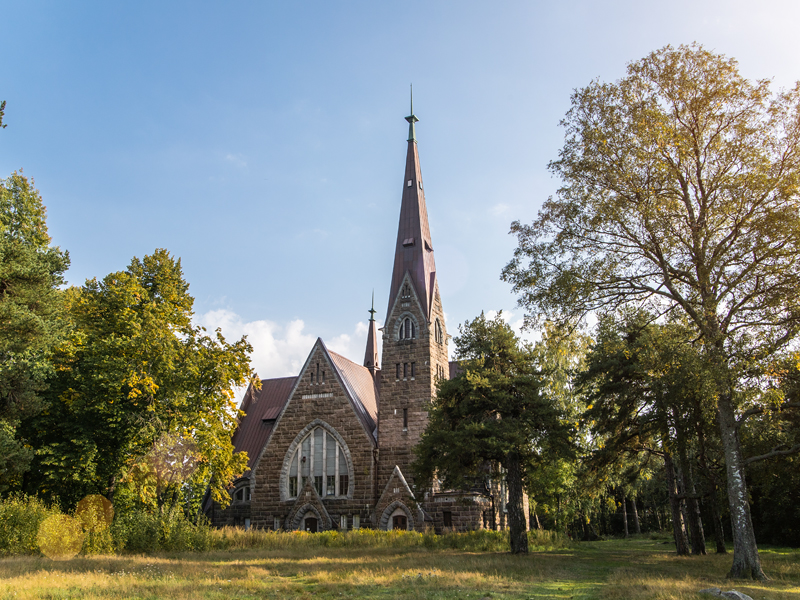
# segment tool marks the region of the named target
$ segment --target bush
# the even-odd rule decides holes
[[[139,510],[117,516],[112,524],[111,531],[114,546],[118,552],[149,554],[160,551],[176,552],[189,551],[204,551],[212,548],[212,531],[206,522],[195,524],[186,519],[182,511],[177,510],[162,514],[154,514]]]
[[[41,524],[48,517],[61,514],[59,510],[49,506],[37,498],[20,495],[0,501],[0,556],[39,554],[39,546],[36,538]]]

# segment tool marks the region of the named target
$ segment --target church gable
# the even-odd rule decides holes
[[[294,516],[289,523],[289,513],[305,492],[310,485],[322,503],[337,514],[354,515],[356,507],[363,509],[373,498],[373,453],[376,443],[374,435],[377,401],[371,375],[365,367],[353,364],[365,373],[371,385],[365,386],[358,371],[343,373],[342,366],[349,367],[350,362],[328,351],[321,340],[317,340],[298,378],[288,401],[278,417],[271,435],[255,469],[255,488],[253,494],[254,521],[284,527],[294,527]]]

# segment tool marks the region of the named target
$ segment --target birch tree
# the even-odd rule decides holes
[[[696,326],[712,369],[716,401],[716,419],[726,464],[727,492],[732,521],[734,552],[730,577],[764,579],[749,510],[739,430],[746,412],[741,407],[736,385],[747,366],[783,349],[797,336],[800,325],[800,228],[798,186],[800,175],[800,86],[773,93],[768,80],[750,81],[740,75],[735,60],[695,46],[665,47],[628,66],[626,76],[615,83],[593,82],[572,94],[572,106],[561,123],[566,131],[564,147],[549,169],[564,182],[557,195],[546,202],[533,224],[512,223],[512,232],[519,239],[514,258],[504,269],[502,278],[513,284],[532,324],[540,317],[568,320],[628,305],[643,306],[656,312],[679,311]]]

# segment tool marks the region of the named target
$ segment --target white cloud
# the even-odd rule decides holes
[[[225,160],[230,163],[239,168],[247,168],[247,163],[243,155],[239,154],[233,154],[229,153],[225,156]]]
[[[236,313],[227,309],[217,309],[198,316],[197,322],[210,331],[220,328],[226,339],[233,341],[246,334],[253,348],[251,359],[252,366],[261,378],[270,378],[297,375],[317,337],[304,332],[304,321],[297,319],[283,325],[267,320],[261,320],[246,322]]]
[[[228,309],[216,309],[197,316],[196,322],[212,333],[219,327],[228,341],[234,341],[246,335],[253,348],[251,359],[252,367],[262,379],[297,375],[316,341],[316,337],[304,331],[305,324],[299,318],[283,324],[266,320],[244,321],[241,316]],[[329,349],[359,364],[363,359],[368,328],[366,323],[358,322],[350,333],[343,333],[328,340],[324,340]],[[245,390],[237,390],[237,397],[241,398]],[[381,346],[381,331],[378,335],[379,354]]]
[[[506,204],[502,203],[498,203],[490,208],[489,211],[493,216],[503,216],[508,212],[510,207]]]

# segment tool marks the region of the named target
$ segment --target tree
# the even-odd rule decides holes
[[[40,195],[30,180],[15,171],[9,178],[0,181],[0,492],[19,482],[20,475],[27,470],[33,454],[28,444],[19,438],[18,425],[22,419],[37,414],[41,409],[41,394],[52,371],[51,355],[55,347],[63,338],[64,331],[60,319],[62,308],[60,285],[64,283],[63,275],[69,265],[68,254],[51,245],[46,226],[46,212]]]
[[[569,451],[572,430],[562,418],[562,412],[554,401],[541,393],[543,379],[535,368],[531,348],[522,346],[516,335],[500,314],[489,320],[482,314],[477,318],[459,327],[460,335],[454,339],[460,371],[456,378],[439,380],[436,398],[429,411],[429,423],[416,449],[415,471],[422,482],[430,482],[436,473],[446,487],[463,488],[472,480],[479,479],[487,461],[501,464],[506,470],[509,497],[508,506],[511,552],[527,553],[528,549],[523,499],[524,480],[542,457],[563,455]]]
[[[4,112],[5,110],[6,102],[5,100],[1,102],[0,103],[0,128],[4,128],[8,126],[7,125],[3,123]]]
[[[226,504],[228,483],[246,468],[247,455],[234,452],[230,440],[238,417],[232,389],[248,382],[250,346],[245,338],[229,344],[218,330],[213,337],[191,323],[193,301],[179,263],[164,249],[140,260],[134,257],[127,270],[107,275],[103,280],[89,279],[82,288],[70,288],[67,293],[72,330],[70,342],[62,347],[57,357],[58,370],[48,392],[49,405],[41,416],[26,423],[26,430],[37,442],[35,474],[30,474],[28,490],[52,496],[71,506],[89,492],[111,496],[145,455],[152,454],[157,441],[165,435],[192,440],[193,476],[210,480],[214,499]]]
[[[630,304],[683,313],[701,334],[716,386],[718,426],[726,465],[728,497],[734,536],[734,557],[729,576],[763,578],[749,510],[739,436],[737,381],[747,365],[779,350],[795,338],[800,326],[800,308],[796,291],[800,282],[800,220],[798,216],[798,187],[800,177],[800,86],[772,95],[768,80],[749,82],[738,73],[736,61],[695,46],[666,47],[629,66],[627,76],[614,84],[594,82],[572,94],[572,107],[562,122],[567,132],[564,147],[549,168],[565,182],[555,198],[546,202],[533,225],[511,224],[519,245],[503,273],[531,314],[569,319]]]

